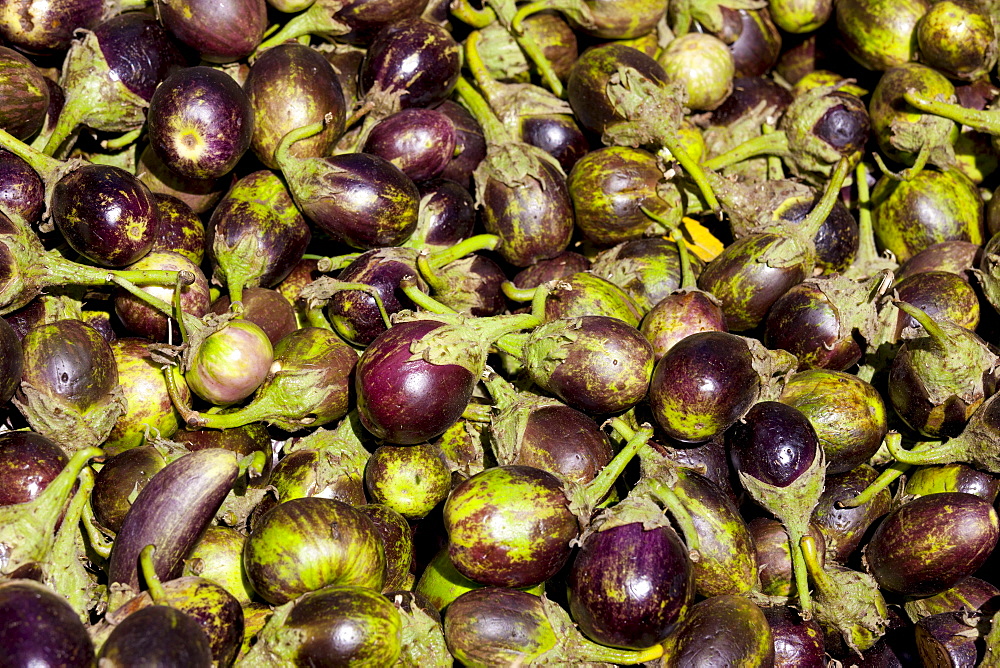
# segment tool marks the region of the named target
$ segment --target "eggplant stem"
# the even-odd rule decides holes
[[[705,168],[692,158],[675,134],[667,133],[659,133],[658,139],[664,147],[668,149],[687,175],[697,186],[710,210],[721,215],[720,206],[707,176]]]
[[[912,466],[901,462],[895,462],[881,472],[877,478],[861,492],[854,497],[840,501],[836,504],[838,508],[854,508],[859,507],[868,503],[883,490],[887,489],[889,485],[904,474]],[[899,434],[895,434],[896,438],[899,439]],[[887,440],[892,434],[886,436]]]
[[[188,426],[199,428],[203,427],[203,416],[189,407],[181,394],[177,385],[177,380],[173,372],[175,367],[166,363],[162,368],[165,378],[165,382],[169,396],[174,407]]]
[[[477,30],[470,33],[465,40],[465,65],[471,73],[478,88],[491,106],[497,103],[499,97],[502,93],[503,87],[498,81],[491,76],[489,69],[482,59],[478,48],[481,37],[481,33]]]
[[[0,128],[0,147],[11,152],[26,162],[41,176],[44,181],[51,181],[66,164],[62,161],[58,160],[26,144],[4,130]]]
[[[302,259],[317,260],[317,270],[323,273],[327,273],[344,269],[348,266],[355,260],[363,254],[358,252],[335,256],[325,256],[305,254]]]
[[[930,100],[920,95],[915,90],[911,89],[904,92],[903,97],[908,104],[922,112],[939,116],[969,127],[974,130],[994,135],[1000,135],[1000,118],[995,111],[970,109],[961,106],[961,105],[934,100]]]
[[[309,326],[311,326],[333,331],[333,328],[329,322],[323,314],[323,306],[315,306],[307,309],[305,313],[305,318]]]
[[[65,155],[65,151],[60,153],[59,149],[67,142],[78,128],[81,111],[79,107],[80,98],[73,95],[68,95],[58,118],[57,122],[42,151],[47,156],[55,157],[57,153]]]
[[[160,603],[164,601],[165,593],[161,580],[155,571],[155,566],[153,562],[153,555],[156,549],[154,544],[148,544],[140,551],[139,560],[139,570],[147,586],[147,589],[154,603]]]
[[[803,535],[799,541],[799,552],[802,557],[808,575],[814,582],[818,590],[822,591],[829,590],[834,586],[819,560],[818,550],[815,539],[810,535]]]
[[[449,289],[449,282],[436,273],[429,260],[430,253],[425,250],[420,250],[417,254],[415,263],[420,274],[434,293],[437,294],[445,292]]]
[[[800,225],[805,237],[813,239],[819,231],[822,225],[829,216],[840,194],[840,190],[851,168],[848,158],[841,158],[830,178],[820,199]]]
[[[294,40],[301,36],[317,33],[325,27],[322,23],[325,18],[327,24],[332,24],[329,13],[322,2],[314,2],[308,9],[288,20],[280,30],[261,43],[254,52],[253,56],[254,60],[266,50],[290,40]]]
[[[90,547],[96,554],[105,559],[110,557],[111,550],[113,543],[99,528],[92,505],[92,497],[88,496],[87,501],[83,508],[82,519],[83,525],[88,539],[88,543]]]
[[[108,282],[122,288],[145,303],[169,317],[175,316],[174,305],[140,288],[127,278],[122,276],[125,272],[108,273]],[[177,314],[178,325],[182,332],[193,330],[199,326],[196,322],[196,318],[180,310]],[[163,272],[174,274],[174,282],[180,283],[180,278],[176,276],[179,272]],[[180,272],[189,274],[191,272]]]
[[[531,14],[539,11],[543,11],[551,7],[551,0],[544,0],[522,6],[517,12],[510,17],[510,24],[513,36],[521,48],[534,64],[547,88],[557,97],[563,97],[564,88],[550,61],[532,35],[523,31],[522,21]]]
[[[898,173],[890,170],[878,153],[873,153],[872,156],[882,173],[898,181],[911,181],[919,172],[923,170],[929,160],[931,147],[928,143],[924,143],[920,149],[913,164],[909,167]]]
[[[145,127],[140,127],[124,133],[116,137],[105,140],[101,143],[103,147],[110,150],[117,150],[126,148],[138,140]]]
[[[489,392],[493,402],[493,407],[503,410],[512,405],[518,400],[519,395],[516,389],[498,373],[487,367],[482,379]]]
[[[658,480],[649,480],[652,492],[671,515],[680,527],[685,539],[689,552],[696,553],[700,546],[700,540],[690,512],[677,495],[669,486]]]
[[[931,338],[934,343],[936,348],[942,352],[946,351],[948,343],[948,337],[937,321],[921,309],[901,300],[893,300],[893,304],[898,308],[916,320],[921,325]]]
[[[775,181],[785,179],[785,174],[784,167],[780,156],[772,154],[766,157],[767,165],[767,174],[768,180]],[[776,127],[766,122],[762,124],[761,129],[763,135],[770,135],[776,133]]]
[[[469,237],[445,249],[430,253],[428,260],[430,266],[436,269],[481,250],[495,250],[500,244],[501,239],[498,235],[484,233]]]
[[[332,113],[328,113],[322,121],[315,123],[292,130],[285,134],[274,152],[275,161],[283,168],[293,159],[290,153],[291,145],[300,140],[306,139],[322,132],[328,122],[332,121]]]
[[[921,442],[909,450],[902,447],[900,439],[892,440],[886,439],[886,446],[890,453],[897,462],[912,465],[947,464],[959,460],[952,455],[952,449],[947,444],[940,441],[929,441]]]
[[[458,312],[444,304],[425,293],[417,287],[416,278],[413,276],[407,276],[400,280],[399,286],[401,290],[416,306],[432,313],[441,314],[453,314]]]
[[[526,333],[514,332],[503,335],[492,343],[500,351],[512,357],[520,360],[523,354],[523,349],[526,341],[529,335]]]
[[[464,23],[476,29],[484,28],[496,21],[497,17],[494,11],[489,7],[478,9],[472,6],[468,0],[452,0],[449,7],[450,13]]]
[[[623,439],[627,441],[635,437],[636,432],[625,420],[620,417],[613,417],[608,422],[611,428]]]
[[[499,119],[482,95],[464,78],[460,76],[457,81],[455,90],[463,104],[482,126],[487,143],[500,144],[514,141],[512,135]]]
[[[793,571],[796,587],[796,592],[799,603],[801,617],[806,621],[812,618],[812,603],[809,588],[809,575],[808,566],[800,543],[804,538],[812,538],[799,528],[785,525],[789,536],[789,548],[792,559]]]
[[[491,422],[492,418],[492,406],[487,404],[469,403],[464,410],[462,414],[462,419],[473,422],[487,424]]]
[[[787,136],[783,131],[776,131],[757,136],[713,158],[703,162],[702,166],[707,169],[720,170],[752,158],[764,155],[776,156],[791,156]]]
[[[855,182],[858,192],[858,208],[859,246],[856,256],[855,263],[867,263],[878,257],[878,253],[874,238],[870,200],[870,191],[867,179],[867,165],[860,160],[855,169]]]
[[[627,465],[638,452],[642,448],[647,446],[654,433],[652,427],[644,427],[635,432],[623,447],[592,481],[584,485],[584,494],[589,506],[593,508],[610,490]]]
[[[678,229],[673,231],[672,238],[677,247],[680,261],[681,271],[681,289],[696,289],[696,279],[691,267],[690,258],[687,247],[687,244],[682,232]]]
[[[518,288],[512,281],[504,281],[501,285],[501,290],[508,299],[518,302],[527,302],[532,301],[539,288]]]
[[[386,329],[390,329],[392,325],[391,319],[385,307],[380,293],[377,288],[368,284],[357,282],[341,282],[341,289],[346,290],[354,290],[362,292],[372,297],[375,302]]]

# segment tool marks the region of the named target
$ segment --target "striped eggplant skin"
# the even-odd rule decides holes
[[[5,666],[61,666],[67,668],[88,668],[94,665],[95,651],[87,629],[76,613],[64,598],[43,584],[27,579],[10,579],[0,583],[0,646]]]
[[[163,581],[179,577],[183,568],[183,560],[212,522],[222,502],[231,489],[238,475],[237,457],[232,451],[215,448],[190,453],[181,457],[157,472],[140,492],[126,515],[112,547],[107,570],[109,583],[123,585],[139,591],[138,558],[142,549],[151,544],[156,546],[152,559],[155,573]]]
[[[10,46],[28,54],[51,55],[63,52],[69,47],[76,30],[81,28],[90,29],[96,26],[104,17],[109,5],[102,0],[76,0],[72,2],[50,2],[46,0],[14,0],[0,3],[0,39]]]
[[[386,557],[382,540],[372,521],[365,514],[342,502],[319,497],[304,497],[279,503],[257,521],[244,547],[244,564],[248,578],[257,593],[269,603],[280,605],[301,595],[324,587],[353,585],[381,590],[385,582],[387,570]]]
[[[695,592],[693,568],[687,549],[676,533],[668,525],[645,530],[641,522],[635,522],[596,532],[585,540],[569,571],[568,587],[569,609],[574,619],[587,636],[599,643],[623,648],[642,649],[662,642],[681,620],[693,602]]]
[[[0,46],[0,99],[4,100],[3,107],[0,111],[0,129],[5,130],[20,140],[27,140],[42,128],[49,105],[50,94],[40,70],[29,60],[18,52],[4,46]]]
[[[863,559],[866,567],[883,589],[913,596],[930,596],[948,589],[983,565],[993,551],[1000,533],[997,513],[990,502],[971,494],[960,492],[943,492],[917,498],[897,508],[883,519],[864,550]]]
[[[728,594],[705,599],[692,606],[681,625],[664,644],[663,668],[707,668],[717,666],[771,666],[774,661],[773,637],[767,619],[759,606],[744,596]]]

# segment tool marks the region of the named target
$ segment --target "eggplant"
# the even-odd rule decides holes
[[[986,561],[995,546],[1000,531],[996,512],[990,503],[977,496],[960,492],[946,492],[917,498],[895,509],[879,525],[864,551],[864,562],[881,587],[889,591],[916,596],[930,596],[946,590],[973,573]]]
[[[822,629],[815,620],[803,620],[795,610],[787,606],[772,606],[761,608],[769,624],[774,644],[774,668],[822,668],[826,665],[824,647],[825,647]]]
[[[205,65],[181,69],[167,77],[156,90],[150,100],[148,112],[148,130],[150,143],[158,158],[172,171],[183,177],[205,180],[217,178],[230,172],[250,146],[254,127],[253,111],[249,99],[240,86],[229,75]]]
[[[108,455],[100,471],[96,474],[91,499],[95,519],[102,528],[116,534],[120,531],[126,515],[133,502],[128,499],[133,492],[137,493],[145,487],[155,474],[163,468],[167,462],[163,455],[152,445],[140,445],[120,452],[116,454]]]
[[[0,434],[0,506],[29,502],[42,493],[49,483],[56,478],[68,462],[68,458],[61,448],[46,437],[31,431],[10,431]]]
[[[676,632],[669,637],[664,644],[662,665],[672,667],[705,667],[723,665],[771,665],[774,660],[774,642],[770,627],[762,610],[748,598],[735,595],[723,595],[705,599],[693,606]]]
[[[356,413],[350,413],[333,431],[320,427],[305,437],[293,437],[286,448],[286,454],[275,466],[270,479],[280,500],[285,501],[296,498],[315,496],[323,496],[355,506],[361,506],[367,503],[364,485],[364,470],[370,455],[357,435],[363,431]]]
[[[45,204],[45,189],[41,178],[27,162],[10,151],[0,149],[0,211],[21,218],[29,224],[35,224],[40,221]]]
[[[372,127],[365,141],[363,150],[387,160],[399,168],[416,183],[439,176],[454,155],[458,133],[453,122],[444,112],[423,108],[407,108],[386,117]]]
[[[444,250],[472,235],[476,219],[474,201],[468,190],[454,181],[443,178],[435,178],[417,184],[421,197],[417,227],[404,245],[418,250],[424,248],[430,251]]]
[[[20,140],[29,140],[42,128],[49,105],[50,94],[41,71],[23,55],[12,49],[5,46],[0,46],[0,93],[5,101],[5,108],[0,114],[0,129],[5,130]],[[0,32],[4,24],[0,23]]]
[[[446,498],[451,490],[451,473],[434,447],[429,445],[396,446],[382,445],[373,452],[365,467],[365,482],[369,495],[375,503],[383,504],[410,520],[417,520],[427,515]]]
[[[119,589],[112,592],[109,601],[109,609],[114,610],[137,592],[139,587],[138,560],[141,550],[151,544],[157,547],[152,559],[159,579],[171,579],[179,575],[183,567],[183,560],[213,520],[218,509],[235,482],[238,471],[235,454],[222,449],[208,449],[184,455],[157,472],[136,498],[125,517],[112,548],[107,569],[109,583],[121,585]]]
[[[248,578],[257,594],[273,605],[281,605],[301,595],[330,586],[352,585],[381,590],[386,578],[386,558],[381,539],[371,520],[363,513],[342,502],[317,497],[287,500],[270,509],[256,523],[245,544],[243,559]]]
[[[414,580],[411,570],[414,566],[414,546],[412,530],[406,518],[388,506],[380,503],[357,505],[358,509],[370,518],[381,538],[386,556],[386,578],[383,588],[383,592],[397,591],[401,588],[412,588]]]
[[[263,0],[226,0],[219,2],[212,0],[187,0],[179,3],[172,0],[157,0],[155,4],[156,14],[164,26],[180,41],[198,53],[203,60],[214,63],[229,63],[249,56],[262,40],[267,23],[267,6]]]
[[[180,302],[182,312],[199,319],[208,313],[210,297],[209,283],[199,266],[192,259],[171,251],[151,251],[127,268],[131,271],[145,271],[154,270],[188,272],[194,279],[192,284],[180,287]],[[165,315],[125,290],[120,289],[115,291],[113,299],[114,311],[124,327],[131,333],[158,342],[167,342],[170,335],[179,336],[180,329]],[[175,287],[139,285],[145,292],[166,301],[173,300]]]
[[[106,13],[117,13],[130,6],[128,0],[121,0],[110,6],[95,0],[80,0],[54,5],[40,5],[30,0],[19,0],[18,2],[6,3],[0,10],[0,36],[9,44],[27,53],[43,55],[57,54],[67,49],[77,28],[91,29],[104,18]],[[30,21],[25,21],[25,15],[30,16]]]
[[[182,611],[166,605],[153,605],[141,609],[129,615],[115,627],[108,636],[98,656],[100,663],[115,668],[137,668],[142,665],[182,665],[194,668],[210,668],[214,663],[208,637],[196,621]]]
[[[825,488],[812,514],[812,525],[818,528],[823,540],[826,556],[832,560],[845,564],[860,545],[869,528],[882,516],[891,510],[891,497],[887,490],[882,490],[869,501],[858,506],[841,507],[840,503],[858,495],[877,479],[878,472],[867,464],[862,464],[849,471],[833,474],[828,470]]]
[[[246,536],[235,528],[214,525],[209,527],[184,561],[182,576],[197,576],[210,580],[223,587],[247,609],[254,593],[242,565],[242,557]]]
[[[277,290],[258,287],[252,287],[244,290],[242,299],[243,309],[242,317],[262,329],[273,346],[287,335],[299,328],[294,307],[284,295]],[[232,300],[229,295],[223,295],[210,304],[209,311],[221,317],[231,311]]]
[[[4,661],[10,666],[63,666],[67,668],[86,668],[95,664],[95,649],[86,628],[75,612],[61,596],[44,585],[29,579],[11,579],[0,583],[0,644],[4,649]]]

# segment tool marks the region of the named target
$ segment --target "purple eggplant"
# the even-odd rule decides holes
[[[181,311],[195,318],[201,318],[208,312],[210,295],[208,281],[198,265],[188,258],[172,251],[152,251],[127,268],[132,271],[162,270],[167,271],[187,271],[194,277],[194,281],[180,290]],[[116,290],[113,300],[115,314],[130,333],[160,342],[166,342],[171,332],[177,337],[179,331],[177,326],[170,323],[167,316],[124,290]],[[174,287],[140,285],[145,292],[167,301],[173,299]]]
[[[242,300],[243,308],[242,318],[260,327],[265,333],[274,347],[280,340],[298,328],[295,309],[285,296],[276,290],[258,287],[244,289]],[[230,312],[232,301],[230,295],[223,295],[209,306],[210,312],[220,316]]]
[[[0,149],[0,212],[9,213],[24,220],[29,224],[36,224],[41,218],[45,203],[44,199],[45,193],[44,184],[39,176],[26,161],[9,151]]]
[[[59,53],[68,48],[77,28],[91,29],[103,19],[107,13],[116,13],[129,5],[128,0],[122,0],[110,6],[99,0],[75,0],[63,3],[38,5],[30,0],[19,0],[15,2],[5,3],[0,10],[0,36],[9,44],[27,53],[46,55]],[[27,15],[31,20],[24,20]]]
[[[404,245],[418,249],[425,248],[430,251],[443,250],[471,236],[476,220],[474,201],[468,190],[455,182],[444,178],[436,178],[417,184],[421,197],[417,226],[410,238]]]
[[[69,460],[61,448],[44,436],[30,431],[9,431],[0,435],[0,505],[4,506],[28,502],[36,498],[63,469]]]
[[[132,668],[142,664],[136,658],[142,656],[142,663],[151,663],[155,665],[183,665],[192,668],[210,668],[214,663],[208,636],[194,619],[178,609],[165,605],[153,605],[141,609],[129,615],[112,630],[105,641],[98,658],[101,664],[114,668]]]
[[[371,128],[363,148],[365,152],[380,156],[398,167],[415,182],[424,181],[439,176],[455,153],[457,133],[454,124],[449,117],[442,112],[424,108],[408,108],[384,118]]]
[[[372,503],[357,506],[360,511],[367,515],[374,525],[382,540],[386,558],[386,578],[382,592],[398,591],[398,588],[412,588],[413,583],[414,551],[413,531],[406,518],[398,512],[381,503]]]
[[[774,668],[824,668],[826,664],[824,649],[825,645],[822,629],[815,620],[803,620],[796,611],[788,606],[781,605],[761,608],[770,628],[774,644]]]
[[[418,17],[426,5],[428,0],[352,0],[345,2],[338,0],[320,0],[314,3],[303,0],[279,0],[278,4],[294,4],[294,9],[286,7],[282,11],[303,11],[285,23],[282,29],[271,35],[258,47],[258,53],[302,36],[311,35],[337,41],[361,44],[369,44],[382,28],[395,22]]]
[[[10,579],[0,584],[0,644],[4,649],[4,661],[11,666],[63,666],[67,668],[85,668],[94,665],[95,650],[87,630],[75,612],[60,595],[40,583],[25,579]]]
[[[229,63],[249,56],[260,43],[267,25],[267,6],[263,0],[185,0],[181,2],[170,0],[157,0],[154,4],[160,21],[177,39],[197,52],[203,60],[215,63]]]
[[[230,172],[250,146],[254,128],[252,107],[246,94],[230,76],[218,70],[203,65],[183,69],[171,74],[155,91],[150,101],[148,113],[148,129],[150,144],[157,155],[169,169],[184,177],[206,180],[222,176]]]
[[[0,93],[5,101],[5,107],[0,113],[0,128],[21,140],[29,140],[42,128],[49,105],[50,94],[41,71],[23,55],[5,46],[0,46]],[[0,22],[0,32],[4,25]]]
[[[140,445],[113,455],[106,455],[106,459],[100,471],[96,474],[91,499],[95,519],[104,529],[117,534],[132,503],[129,498],[133,491],[137,493],[142,490],[153,476],[167,464],[164,458],[152,445]]]
[[[160,215],[160,220],[156,237],[151,251],[171,251],[181,254],[199,266],[205,254],[205,227],[200,218],[187,203],[175,196],[161,193],[154,193],[153,197]]]

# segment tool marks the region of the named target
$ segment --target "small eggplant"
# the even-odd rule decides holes
[[[5,661],[12,666],[63,666],[67,668],[88,668],[95,663],[95,650],[89,635],[76,613],[61,596],[44,585],[29,579],[9,579],[0,584],[0,644],[4,649]]]
[[[410,520],[417,520],[424,517],[446,498],[451,490],[451,472],[433,446],[427,445],[398,446],[381,445],[373,452],[365,467],[365,483],[369,494],[375,503],[383,504]]]
[[[141,609],[129,615],[116,626],[107,637],[98,657],[100,663],[113,668],[136,668],[139,664],[136,657],[142,657],[142,662],[157,665],[182,665],[192,668],[211,668],[214,664],[209,640],[202,628],[193,618],[178,609],[165,605],[153,605]]]
[[[722,595],[706,599],[694,605],[677,630],[664,643],[662,664],[665,668],[702,667],[721,665],[772,665],[774,660],[774,643],[769,624],[761,608],[746,597],[734,595]]]
[[[250,55],[261,41],[267,24],[267,6],[264,0],[185,0],[178,2],[171,0],[155,0],[156,15],[167,29],[179,40],[196,51],[203,60],[214,63],[229,63]]]
[[[0,95],[9,103],[0,114],[0,128],[8,132],[20,140],[29,140],[42,128],[50,102],[50,94],[41,71],[25,56],[5,46],[0,46]]]

